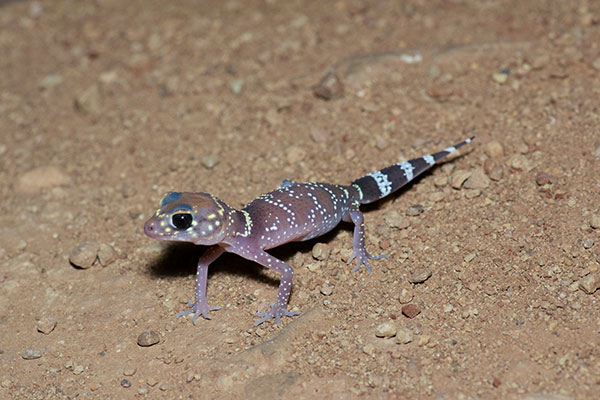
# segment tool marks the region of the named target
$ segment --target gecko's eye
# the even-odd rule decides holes
[[[189,213],[177,213],[172,215],[172,224],[178,229],[185,229],[189,228],[192,224],[193,218],[191,214]]]

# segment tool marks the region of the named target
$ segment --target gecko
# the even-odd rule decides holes
[[[358,178],[349,185],[312,182],[300,183],[285,179],[277,190],[261,195],[239,210],[230,206],[212,194],[199,192],[169,192],[162,199],[160,207],[144,226],[145,235],[158,240],[191,242],[197,245],[209,246],[198,260],[196,276],[194,301],[189,302],[189,310],[176,313],[177,317],[192,315],[194,326],[200,315],[211,320],[211,312],[221,307],[208,305],[206,293],[208,266],[225,252],[233,253],[278,273],[281,277],[276,299],[266,311],[253,314],[260,318],[254,323],[257,325],[274,318],[278,327],[282,317],[298,315],[300,311],[288,311],[288,302],[292,287],[293,270],[290,265],[268,253],[267,250],[289,242],[310,240],[331,231],[342,221],[354,223],[353,252],[347,263],[357,260],[352,273],[364,265],[368,273],[372,272],[369,260],[379,260],[387,255],[372,255],[366,250],[364,218],[359,205],[375,202],[393,193],[458,149],[475,138],[471,137],[442,151],[392,165]]]

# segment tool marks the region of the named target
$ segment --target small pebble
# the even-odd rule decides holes
[[[529,171],[531,166],[529,161],[524,155],[518,154],[514,154],[509,161],[511,167],[517,170]]]
[[[76,111],[80,113],[85,115],[90,114],[98,114],[103,106],[103,94],[101,88],[99,84],[94,84],[89,87],[78,95],[74,100],[74,106]]]
[[[375,336],[382,338],[390,338],[396,335],[397,330],[395,324],[392,322],[386,322],[379,324],[376,329]]]
[[[444,175],[437,175],[435,176],[434,177],[433,182],[436,187],[443,187],[447,185],[448,183],[448,177]]]
[[[313,140],[318,143],[326,142],[330,136],[329,132],[323,129],[312,127],[310,130],[310,135]]]
[[[585,276],[579,280],[579,288],[587,294],[593,294],[600,286],[600,273],[592,273],[586,276]]]
[[[113,247],[108,244],[101,244],[97,253],[98,259],[101,265],[104,267],[108,266],[110,264],[115,261],[117,255]]]
[[[465,181],[472,175],[472,171],[460,170],[456,171],[456,173],[455,171],[450,180],[450,185],[455,189],[460,189]]]
[[[397,331],[396,336],[396,343],[399,344],[407,344],[413,341],[413,336],[414,338],[413,332],[409,329],[404,327],[400,327]]]
[[[42,316],[37,322],[37,330],[42,333],[44,334],[48,334],[52,332],[55,328],[57,324],[57,320],[54,318],[50,316]]]
[[[469,262],[473,260],[476,256],[476,253],[471,253],[469,254],[464,257],[464,261],[468,263]]]
[[[22,358],[26,360],[33,360],[42,357],[42,354],[40,350],[34,349],[26,349],[21,355]]]
[[[417,205],[413,205],[409,207],[406,211],[406,215],[409,216],[417,216],[423,213],[424,212],[424,208],[422,205],[418,204]]]
[[[496,140],[492,140],[486,145],[485,150],[489,157],[492,158],[500,158],[504,156],[504,148],[502,144],[498,141]]]
[[[141,386],[143,387],[138,388],[138,394],[142,395],[146,395],[149,391],[150,390],[146,387]]]
[[[255,334],[259,337],[262,337],[266,335],[267,333],[267,331],[260,327],[255,330]]]
[[[600,71],[600,57],[594,60],[592,64],[593,68],[597,70],[598,71]]]
[[[124,378],[121,382],[121,386],[125,388],[127,388],[131,387],[131,382],[129,380],[125,379]]]
[[[241,93],[243,89],[244,81],[243,79],[236,79],[231,82],[230,87],[233,94],[239,94]]]
[[[589,249],[593,247],[594,245],[594,240],[592,238],[588,238],[583,242],[583,246],[585,249]]]
[[[218,164],[219,160],[218,156],[214,154],[210,154],[202,157],[201,162],[203,166],[207,169],[211,169]]]
[[[431,337],[428,335],[421,335],[418,340],[417,345],[421,347],[426,345],[430,343]]]
[[[390,211],[384,215],[384,219],[385,223],[389,226],[400,230],[408,228],[410,225],[410,220],[402,215],[396,211]]]
[[[311,272],[316,272],[321,269],[322,264],[318,262],[313,262],[315,263],[310,263],[306,264],[306,268]]]
[[[326,244],[322,243],[317,243],[313,246],[312,253],[312,257],[317,260],[323,261],[328,259],[331,251],[329,247]]]
[[[148,347],[156,344],[160,342],[160,335],[155,331],[144,331],[138,336],[137,341],[138,345],[144,347]]]
[[[333,292],[334,286],[327,282],[323,284],[320,289],[320,293],[326,296],[328,296],[332,294]]]
[[[600,229],[600,214],[592,214],[589,221],[590,226],[594,229]]]
[[[489,179],[482,168],[478,168],[473,171],[471,176],[464,182],[463,187],[467,189],[483,189],[489,187]]]
[[[538,186],[543,186],[549,183],[551,183],[551,179],[549,175],[546,173],[542,171],[537,174],[535,179]]]
[[[127,365],[122,371],[123,375],[128,376],[133,376],[137,372],[137,368],[135,366],[131,365]]]
[[[136,193],[134,186],[133,186],[128,183],[123,183],[121,186],[121,194],[123,198],[129,198],[135,195]]]
[[[363,345],[362,351],[366,354],[371,356],[375,354],[375,348],[372,344],[368,344],[364,346]]]
[[[398,297],[399,302],[402,304],[407,304],[411,302],[413,300],[414,296],[412,292],[413,291],[408,288],[402,288]]]
[[[465,191],[465,197],[468,199],[472,199],[480,196],[481,194],[481,190],[479,189],[471,189]]]
[[[508,78],[508,74],[504,72],[493,73],[492,77],[494,81],[500,84],[502,84],[506,82]]]
[[[375,145],[378,150],[382,151],[388,148],[389,146],[387,139],[381,136],[377,136],[375,140]]]
[[[91,241],[87,241],[79,244],[72,249],[69,256],[69,260],[73,266],[83,269],[86,269],[92,267],[96,261],[99,248],[99,245],[95,242]]]
[[[429,195],[429,200],[433,202],[439,202],[445,199],[446,196],[444,192],[434,192]]]
[[[39,87],[42,89],[49,89],[62,83],[63,80],[61,76],[56,74],[49,74],[51,75],[46,75],[39,83]]]
[[[73,367],[72,372],[74,375],[78,375],[84,372],[85,369],[84,366],[80,365],[77,365]]]
[[[415,318],[421,311],[419,307],[413,304],[408,304],[404,306],[403,306],[401,310],[403,315],[404,315],[409,318]]]
[[[429,279],[432,275],[432,271],[426,268],[421,268],[416,270],[409,276],[408,281],[413,284],[422,283]]]
[[[489,178],[494,181],[499,181],[502,179],[504,170],[502,166],[498,165],[494,165],[496,166],[493,166],[488,174]]]
[[[187,372],[186,378],[186,382],[188,383],[192,382],[195,378],[195,372],[190,370],[190,371]],[[155,385],[150,385],[153,386]]]
[[[331,71],[325,75],[317,85],[313,87],[313,94],[317,97],[325,100],[329,100],[343,96],[344,89],[343,85],[338,75]]]

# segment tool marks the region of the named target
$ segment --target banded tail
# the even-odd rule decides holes
[[[366,175],[354,181],[351,185],[358,188],[362,195],[360,201],[361,205],[373,202],[385,197],[399,189],[427,170],[438,163],[438,162],[464,145],[469,143],[475,138],[472,137],[460,143],[436,153],[428,155],[407,161],[404,161]]]

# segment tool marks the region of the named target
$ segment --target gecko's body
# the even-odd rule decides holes
[[[214,196],[206,193],[170,192],[163,198],[160,209],[145,223],[145,234],[158,240],[185,241],[210,246],[199,259],[196,280],[195,301],[190,303],[191,310],[178,313],[178,316],[193,314],[194,324],[200,315],[210,319],[209,312],[219,308],[208,305],[206,298],[207,271],[210,264],[225,252],[232,252],[281,274],[281,280],[276,300],[267,312],[255,314],[261,317],[256,325],[274,317],[279,326],[281,316],[291,316],[299,313],[286,311],[292,283],[293,269],[287,264],[264,251],[289,242],[309,240],[329,232],[343,220],[354,223],[353,254],[348,263],[357,258],[357,264],[353,271],[364,265],[370,273],[369,259],[378,259],[383,256],[372,256],[367,252],[364,242],[364,220],[358,206],[378,200],[397,190],[434,165],[443,158],[474,138],[471,138],[437,153],[402,162],[361,177],[348,186],[323,183],[301,183],[285,180],[278,189],[260,196],[240,210],[236,210]]]

